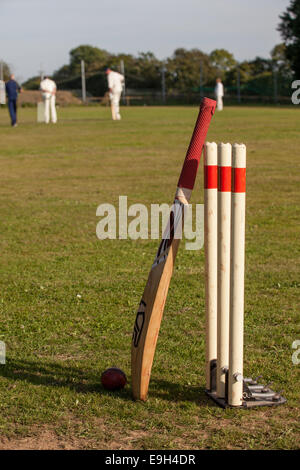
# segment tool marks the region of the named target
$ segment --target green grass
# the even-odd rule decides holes
[[[265,382],[273,381],[275,390],[283,390],[288,402],[283,407],[223,411],[208,400],[204,392],[204,251],[185,251],[183,243],[179,250],[159,337],[147,403],[135,403],[130,398],[130,343],[135,314],[157,246],[157,240],[98,240],[95,231],[99,219],[96,215],[97,206],[105,202],[117,204],[119,195],[128,195],[128,203],[171,203],[182,163],[198,110],[191,107],[125,108],[122,122],[111,122],[108,108],[84,107],[58,109],[58,125],[37,125],[34,109],[20,109],[19,128],[9,128],[7,109],[0,108],[0,208],[1,251],[0,278],[0,339],[7,344],[7,364],[0,366],[0,447],[38,446],[44,438],[46,447],[119,449],[299,449],[299,366],[292,364],[292,342],[299,338],[299,180],[300,114],[298,108],[228,108],[214,116],[207,140],[245,143],[247,147],[247,214],[245,302],[245,373],[249,376],[263,375]],[[100,383],[101,371],[113,365],[121,367],[128,376],[129,384],[123,391],[113,394],[102,389]],[[201,169],[191,202],[203,202],[203,182]]]

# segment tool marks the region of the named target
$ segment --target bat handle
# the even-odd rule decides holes
[[[186,188],[192,190],[194,186],[196,176],[200,160],[203,147],[206,137],[211,119],[215,111],[216,101],[208,98],[204,97],[201,103],[199,112],[191,140],[188,148],[178,184],[178,188]]]

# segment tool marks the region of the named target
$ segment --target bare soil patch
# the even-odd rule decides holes
[[[42,101],[42,95],[40,91],[25,90],[19,94],[19,100],[18,98],[19,105],[30,104],[36,104]],[[75,96],[69,91],[58,91],[57,93],[56,104],[61,105],[81,104],[81,100]]]

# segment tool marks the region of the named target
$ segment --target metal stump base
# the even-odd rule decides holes
[[[211,363],[210,372],[210,376],[211,390],[206,390],[205,393],[218,405],[223,408],[241,408],[245,409],[249,408],[265,406],[277,406],[286,403],[287,400],[281,395],[281,392],[276,392],[269,388],[270,384],[266,385],[258,383],[258,379],[262,377],[257,377],[256,379],[248,378],[243,378],[243,399],[240,406],[233,406],[228,403],[228,370],[226,371],[225,394],[225,398],[218,397],[216,391],[216,362],[214,359]]]
[[[267,406],[275,406],[280,405],[286,403],[286,399],[279,395],[279,399],[273,400],[269,398],[265,398],[257,399],[259,398],[243,400],[241,406],[233,406],[229,405],[225,398],[221,398],[217,397],[216,392],[212,392],[208,390],[204,391],[216,404],[225,409],[226,408],[244,409],[256,407]]]

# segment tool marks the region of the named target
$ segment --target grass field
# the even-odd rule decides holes
[[[0,340],[5,341],[7,349],[7,365],[0,365],[0,448],[136,449],[299,449],[299,365],[292,364],[292,342],[299,338],[299,183],[300,113],[296,106],[292,108],[228,108],[214,116],[207,140],[245,143],[248,149],[245,306],[245,375],[253,376],[263,375],[263,382],[273,382],[273,389],[283,390],[288,403],[280,407],[246,410],[222,410],[209,401],[204,392],[204,251],[188,251],[181,245],[171,283],[153,368],[148,401],[143,403],[132,402],[130,388],[130,343],[136,311],[157,247],[157,240],[98,240],[95,232],[97,223],[96,208],[103,202],[117,204],[119,195],[128,195],[128,203],[171,203],[181,167],[197,114],[197,109],[191,107],[153,108],[144,107],[123,109],[123,121],[111,122],[108,107],[60,108],[58,125],[37,125],[35,109],[20,109],[19,128],[9,128],[7,109],[0,108],[0,199],[1,215]],[[121,367],[127,374],[129,383],[125,389],[114,394],[103,390],[100,384],[101,371],[113,365]],[[191,202],[203,202],[203,183],[201,167]]]

